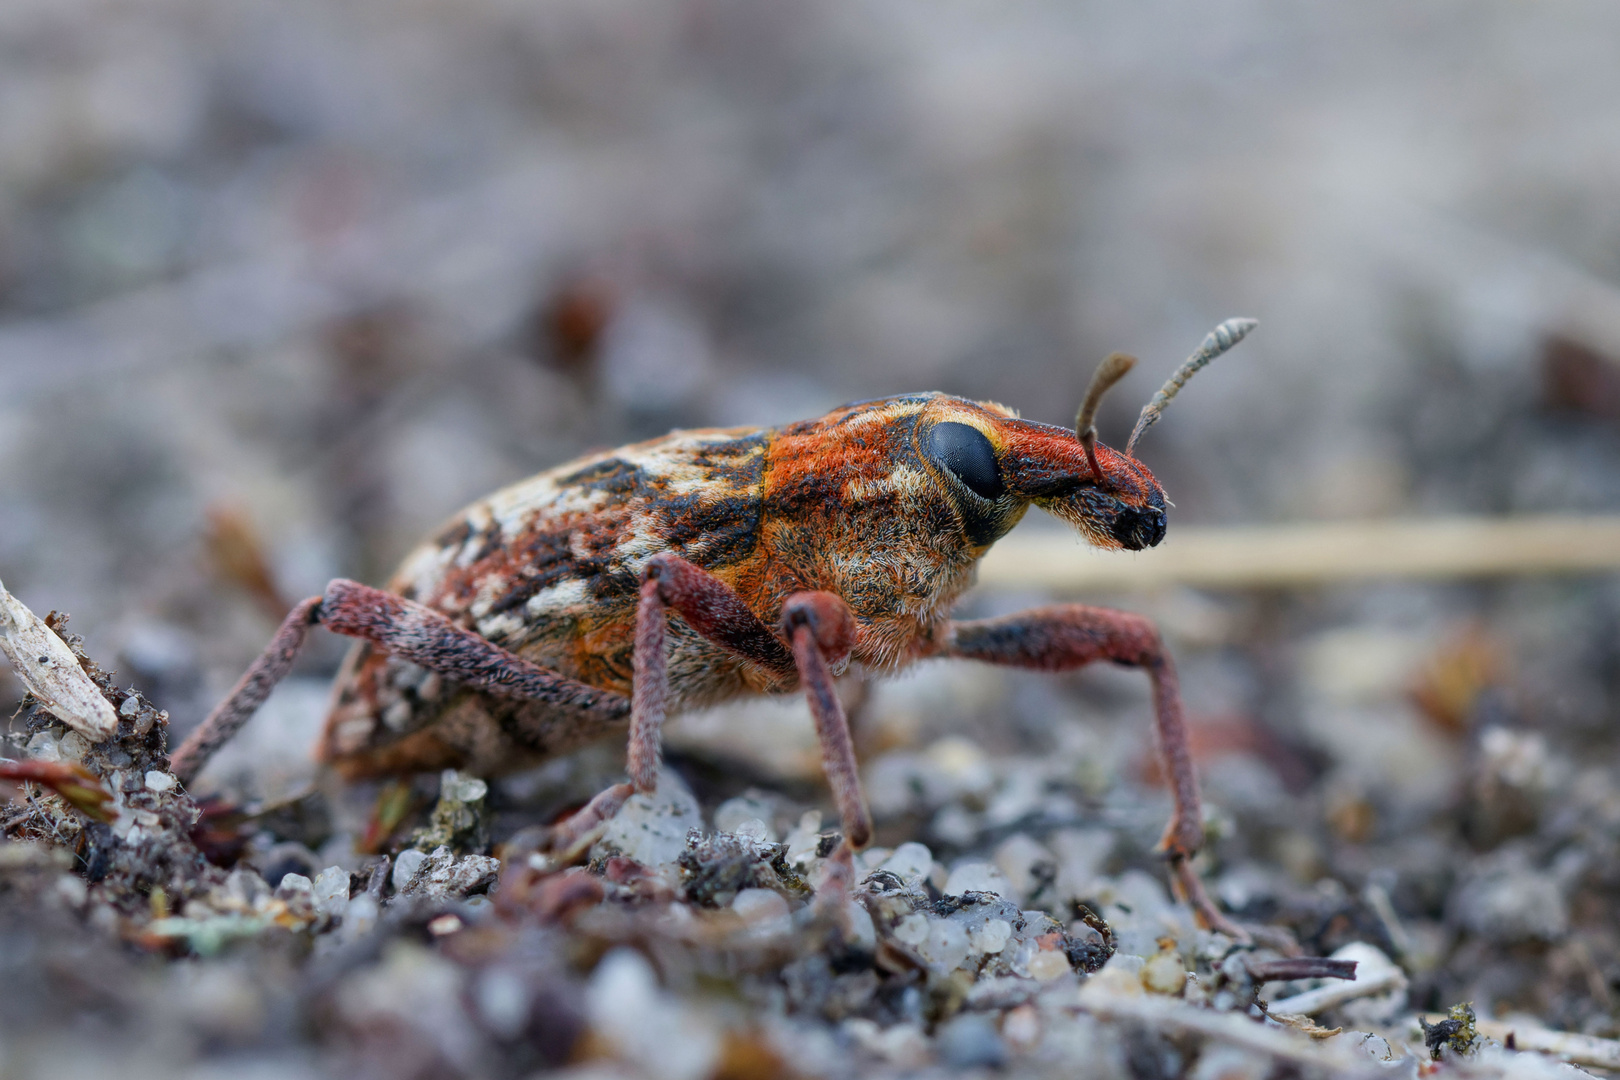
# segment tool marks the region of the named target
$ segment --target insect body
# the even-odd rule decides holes
[[[630,726],[632,784],[609,789],[562,831],[576,836],[615,811],[632,789],[651,790],[657,765],[659,725],[666,713],[714,704],[744,694],[804,690],[809,697],[847,837],[859,846],[870,834],[847,728],[830,680],[852,662],[881,675],[933,655],[1060,671],[1102,658],[1145,668],[1153,679],[1160,734],[1178,806],[1164,845],[1206,917],[1220,920],[1185,863],[1201,842],[1198,800],[1172,667],[1150,623],[1125,613],[1065,604],[993,621],[953,622],[949,614],[985,552],[1035,504],[1066,520],[1096,547],[1140,550],[1165,536],[1165,494],[1137,459],[1096,443],[1090,420],[1102,392],[1129,367],[1129,358],[1112,357],[1098,373],[1074,430],[1022,420],[1006,407],[934,393],[861,402],[782,428],[687,431],[576,461],[505,489],[469,507],[407,558],[385,592],[342,581],[299,606],[241,685],[175,756],[175,770],[186,777],[258,706],[313,621],[361,638],[345,665],[320,752],[347,776],[380,775],[455,766],[487,775],[523,767]],[[1220,328],[1143,414],[1145,428],[1192,369],[1237,341],[1251,324],[1231,321]]]

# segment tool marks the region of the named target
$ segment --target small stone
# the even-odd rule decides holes
[[[701,810],[694,796],[677,774],[665,768],[659,775],[657,788],[651,796],[637,794],[631,795],[617,814],[607,822],[602,836],[593,850],[593,859],[600,853],[622,854],[645,866],[653,868],[675,863],[686,849],[686,838],[689,831],[703,829],[703,820]]]
[[[933,865],[932,854],[927,846],[916,842],[908,842],[900,845],[881,866],[881,869],[891,872],[908,886],[917,884],[926,878]]]
[[[453,913],[446,913],[436,917],[428,922],[427,927],[430,934],[436,937],[445,936],[460,931],[464,925],[461,919]]]
[[[902,942],[913,947],[921,945],[927,938],[929,933],[929,922],[925,915],[918,913],[913,913],[900,920],[894,929],[893,936]]]
[[[238,867],[230,872],[225,881],[225,893],[232,900],[250,910],[271,895],[271,888],[255,870]]]
[[[762,819],[752,818],[740,823],[734,831],[735,835],[759,845],[775,842],[774,831]]]
[[[313,904],[313,884],[309,878],[303,875],[295,873],[285,873],[274,890],[275,897],[283,900],[301,897],[309,899]]]
[[[1011,884],[1001,870],[992,863],[973,861],[960,863],[953,868],[947,880],[944,891],[946,895],[959,896],[969,892],[984,892],[1015,899],[1016,895]]]
[[[501,967],[492,967],[482,972],[474,983],[473,997],[479,1016],[495,1034],[506,1039],[517,1038],[528,1025],[531,1005],[531,995],[523,979],[515,972]],[[439,918],[455,918],[452,914]]]
[[[1068,960],[1061,952],[1054,950],[1042,950],[1035,953],[1030,959],[1027,965],[1030,977],[1042,982],[1050,981],[1067,973],[1071,970]]]
[[[453,769],[447,769],[441,776],[441,797],[464,803],[472,803],[484,799],[488,793],[487,783],[479,778],[464,775]]]
[[[426,853],[413,849],[406,849],[397,856],[391,872],[391,884],[396,892],[403,891],[428,858]]]
[[[941,972],[952,972],[968,958],[970,950],[967,932],[955,922],[941,919],[933,921],[929,926],[927,938],[917,947],[920,954],[930,966]]]
[[[982,926],[971,930],[969,936],[970,946],[974,952],[986,954],[998,954],[1005,948],[1012,935],[1012,926],[1004,919],[990,919]]]
[[[370,933],[375,926],[379,915],[378,903],[371,897],[363,893],[350,900],[344,913],[342,931],[345,940],[353,940]]]
[[[846,906],[846,915],[849,934],[849,945],[858,950],[869,952],[875,950],[877,943],[876,929],[870,914],[862,904],[852,900]]]
[[[1014,1049],[1027,1052],[1039,1044],[1041,1033],[1040,1014],[1034,1004],[1024,1004],[1012,1009],[1005,1014],[1001,1032],[1003,1039]]]
[[[621,946],[606,954],[591,977],[584,997],[591,1028],[621,1056],[645,1073],[673,1080],[700,1080],[711,1075],[720,1056],[721,1040],[713,1021],[662,992],[649,962],[638,952]]]
[[[25,755],[29,758],[44,761],[56,761],[61,759],[62,755],[58,741],[48,732],[41,731],[30,738],[24,748]]]
[[[317,912],[333,916],[342,916],[348,905],[351,882],[349,872],[337,866],[330,866],[320,872],[314,880],[312,885],[313,899]]]
[[[1187,975],[1184,964],[1178,952],[1171,948],[1162,949],[1146,960],[1140,975],[1144,988],[1155,994],[1176,996],[1181,994],[1185,986]]]
[[[65,760],[78,762],[83,760],[92,745],[84,735],[76,731],[68,731],[59,742],[59,751]]]
[[[747,923],[760,924],[776,920],[787,920],[790,914],[789,905],[783,897],[772,890],[759,888],[748,888],[739,891],[732,902],[732,910]]]
[[[817,810],[804,812],[796,826],[785,839],[786,848],[785,859],[789,866],[801,871],[805,870],[817,859],[821,841],[820,833],[823,815]]]
[[[144,782],[147,789],[154,792],[162,792],[169,791],[175,788],[178,782],[176,777],[171,774],[157,770],[150,770],[145,773]]]
[[[1040,844],[1023,833],[1015,833],[998,845],[994,853],[994,863],[1004,876],[1013,890],[1012,897],[1022,903],[1028,903],[1044,890],[1049,890],[1057,878],[1058,864],[1053,854]]]
[[[957,1068],[987,1067],[996,1068],[1006,1063],[1008,1056],[1007,1048],[993,1021],[983,1013],[962,1013],[941,1025],[936,1034],[936,1045],[940,1058],[945,1064]]]
[[[131,717],[140,711],[140,700],[138,695],[131,693],[120,706],[118,711],[122,717]]]
[[[775,815],[771,799],[762,793],[751,790],[745,794],[724,801],[714,810],[713,821],[715,830],[723,832],[739,832],[744,823],[757,820],[764,829],[764,840],[775,843],[778,838],[775,830],[770,823]]]

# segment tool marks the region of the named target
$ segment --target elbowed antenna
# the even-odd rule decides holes
[[[1095,447],[1097,435],[1094,422],[1101,400],[1108,390],[1129,372],[1137,361],[1135,357],[1124,353],[1116,352],[1106,357],[1095,371],[1090,382],[1077,415],[1075,431],[1085,450],[1093,478],[1100,483],[1103,477],[1095,455]]]
[[[1135,444],[1146,429],[1156,422],[1169,403],[1193,374],[1233,347],[1258,325],[1258,320],[1250,318],[1233,318],[1222,322],[1206,336],[1200,346],[1172,375],[1143,409],[1126,445],[1125,454],[1132,457]]]

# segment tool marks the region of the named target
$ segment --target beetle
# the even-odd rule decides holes
[[[872,832],[846,719],[833,682],[851,663],[880,676],[929,657],[953,657],[1059,672],[1103,660],[1144,669],[1151,681],[1159,742],[1175,808],[1160,845],[1179,885],[1207,924],[1242,936],[1208,898],[1190,864],[1203,840],[1200,801],[1173,662],[1153,624],[1136,614],[1069,603],[988,620],[952,621],[950,609],[972,582],[977,562],[1034,504],[1065,520],[1099,548],[1142,550],[1164,538],[1166,500],[1159,482],[1133,454],[1136,441],[1192,373],[1239,341],[1256,323],[1238,318],[1220,324],[1145,407],[1123,453],[1098,443],[1093,420],[1102,396],[1135,362],[1123,353],[1108,357],[1092,379],[1073,429],[1023,420],[1008,407],[934,392],[861,401],[786,427],[683,431],[570,462],[468,506],[407,558],[384,590],[341,579],[294,607],[263,654],[173,757],[173,770],[185,782],[249,718],[288,669],[310,625],[359,638],[342,667],[317,755],[350,779],[455,767],[488,776],[519,769],[628,728],[628,782],[615,784],[554,829],[554,847],[576,845],[634,794],[655,788],[664,716],[757,693],[806,692],[845,838],[842,855],[867,844]]]

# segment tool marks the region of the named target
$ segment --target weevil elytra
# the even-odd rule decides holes
[[[1255,323],[1233,319],[1219,326],[1146,407],[1123,453],[1098,443],[1092,423],[1100,397],[1134,362],[1117,353],[1099,367],[1072,429],[1022,420],[1007,407],[932,392],[860,402],[781,428],[684,431],[562,465],[472,504],[408,557],[384,591],[341,579],[294,607],[266,651],[172,760],[176,775],[190,781],[213,751],[246,721],[288,669],[309,625],[360,638],[344,665],[319,754],[350,778],[455,767],[486,775],[512,771],[629,727],[628,782],[614,785],[557,828],[555,842],[565,847],[655,783],[663,717],[751,693],[806,692],[849,849],[872,835],[849,732],[832,680],[852,663],[879,676],[929,657],[955,657],[1056,672],[1103,660],[1141,668],[1150,676],[1160,744],[1175,810],[1161,844],[1180,884],[1208,923],[1239,933],[1209,901],[1189,863],[1203,841],[1200,803],[1173,664],[1154,626],[1140,615],[1066,604],[990,620],[952,621],[951,607],[973,580],[976,563],[1035,504],[1064,519],[1097,547],[1138,550],[1158,544],[1165,532],[1165,496],[1151,472],[1132,455],[1136,439],[1194,371],[1241,339]]]

